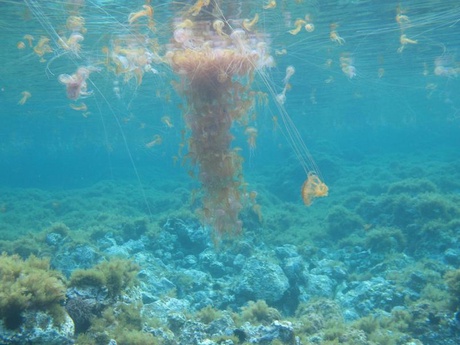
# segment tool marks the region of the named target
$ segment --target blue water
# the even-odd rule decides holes
[[[322,296],[342,307],[341,321],[352,321],[365,316],[399,318],[393,307],[416,314],[415,303],[429,303],[440,323],[428,325],[420,332],[417,316],[409,328],[382,323],[379,327],[425,339],[458,339],[458,296],[446,285],[445,272],[456,270],[460,262],[460,203],[460,5],[459,1],[277,0],[276,8],[264,8],[270,1],[221,1],[214,10],[205,8],[196,16],[191,15],[190,6],[201,1],[82,1],[0,0],[0,252],[52,257],[53,268],[69,273],[77,267],[89,267],[118,253],[127,253],[146,270],[142,279],[167,277],[195,312],[204,306],[191,293],[211,299],[215,306],[239,311],[258,293],[248,296],[234,288],[242,281],[240,261],[261,260],[253,268],[279,266],[277,272],[301,269],[301,276],[289,277],[289,292],[270,303],[292,317],[297,306]],[[241,154],[242,167],[219,181],[209,178],[213,165],[204,172],[195,151],[192,130],[200,121],[192,106],[206,98],[201,89],[188,88],[195,76],[184,68],[193,61],[170,58],[183,47],[220,54],[218,44],[228,44],[226,53],[240,53],[229,37],[257,15],[259,21],[244,34],[251,53],[263,51],[274,60],[252,74],[232,75],[230,85],[243,84],[242,101],[265,94],[267,102],[252,102],[239,120],[232,121],[230,150],[215,159],[218,167]],[[315,173],[329,188],[328,196],[315,198],[308,208],[302,201],[301,188],[309,173]],[[209,278],[202,290],[179,286],[184,281],[175,270],[187,271],[192,266]],[[194,19],[193,35],[212,37],[205,43],[197,40],[178,42],[178,27],[189,29],[183,17]],[[81,67],[90,72],[76,98],[62,81],[81,77]],[[215,294],[221,283],[207,265],[214,257],[227,280],[222,284],[231,297]],[[218,246],[229,226],[220,221],[234,228],[235,248],[227,254]],[[201,138],[219,133],[217,124],[200,124]],[[80,262],[74,248],[79,245],[82,252],[94,253],[94,262]],[[63,223],[71,235],[57,245],[48,243],[61,235]],[[216,18],[224,21],[224,31],[218,35],[211,27]],[[150,263],[164,260],[162,277]],[[289,65],[296,69],[286,85],[283,81]],[[231,93],[227,94],[234,107],[243,107]],[[369,292],[369,301],[360,301],[359,291]],[[194,253],[196,262],[182,260],[186,253]],[[226,119],[233,107],[215,113]],[[392,295],[385,301],[375,285]],[[139,12],[150,5],[154,10],[153,16]],[[379,334],[370,332],[366,335],[379,344]],[[164,298],[167,293],[159,288],[152,293]],[[247,135],[257,129],[254,143]],[[60,260],[71,252],[73,261]],[[299,33],[291,34],[300,19]],[[296,316],[308,315],[300,307]],[[244,272],[255,278],[250,266]],[[218,75],[226,81],[228,70]],[[130,14],[141,13],[135,21]]]
[[[258,14],[260,18],[256,26],[261,41],[266,41],[275,66],[257,72],[251,89],[267,93],[269,100],[267,105],[257,106],[250,112],[255,115],[250,125],[258,129],[256,148],[248,148],[243,125],[234,122],[231,131],[235,138],[231,147],[242,147],[243,169],[247,182],[267,188],[275,194],[281,192],[272,186],[283,180],[289,185],[278,197],[293,202],[300,202],[298,192],[306,174],[296,158],[288,136],[297,130],[313,158],[309,163],[331,188],[331,198],[338,197],[333,184],[341,176],[339,171],[349,165],[359,165],[366,171],[369,156],[372,160],[399,153],[404,161],[426,159],[419,156],[426,151],[443,153],[458,149],[459,104],[458,19],[460,7],[455,1],[423,1],[416,4],[364,1],[306,1],[299,4],[291,3],[265,10],[259,2],[248,2],[236,8],[230,3],[221,4],[230,22]],[[142,7],[142,3],[90,2],[83,6],[53,2],[27,1],[23,2],[2,2],[1,24],[5,47],[0,54],[0,103],[2,111],[0,180],[3,187],[12,187],[64,189],[84,187],[106,180],[134,181],[138,188],[166,179],[191,190],[199,187],[199,181],[189,176],[190,164],[185,158],[190,134],[183,117],[188,103],[171,83],[180,83],[180,78],[167,64],[156,61],[150,64],[156,73],[145,72],[141,83],[131,74],[117,72],[115,63],[107,64],[103,47],[112,49],[132,34],[143,35],[144,47],[160,56],[165,55],[172,40],[174,19],[182,13],[180,4],[159,3],[154,5],[155,30],[146,30],[146,20],[141,18],[139,26],[128,24],[128,15]],[[65,86],[58,82],[60,75],[75,73],[78,67],[93,66],[96,70],[87,81],[89,94],[76,100],[67,99]],[[292,65],[296,71],[289,82],[284,108],[294,125],[286,129],[274,95],[282,92],[286,67]],[[76,52],[62,47],[59,38],[67,39],[75,33],[85,36]],[[297,35],[290,34],[298,17],[314,24],[314,31],[301,30]],[[34,50],[41,36],[49,38],[50,51],[41,58]],[[84,17],[84,28],[71,28],[65,23],[72,14]],[[33,95],[22,105],[17,104],[24,90]],[[278,169],[287,165],[291,167],[286,176],[278,176]],[[88,110],[73,110],[70,105],[79,106],[84,103]],[[163,143],[147,147],[158,135]],[[167,115],[174,126],[169,127],[161,119]],[[401,44],[402,35],[413,43]],[[33,35],[31,46],[24,35]],[[331,40],[332,32],[343,39]]]
[[[313,151],[318,142],[327,141],[336,146],[374,150],[397,149],[422,145],[434,146],[442,141],[451,146],[459,144],[455,141],[460,105],[458,99],[458,23],[459,5],[454,1],[423,1],[413,5],[396,2],[351,1],[327,2],[305,1],[302,5],[288,4],[272,10],[261,10],[261,4],[249,2],[244,9],[250,18],[255,13],[262,14],[257,29],[269,34],[270,50],[277,64],[267,71],[269,85],[277,92],[281,91],[286,66],[292,65],[296,68],[285,106],[307,145]],[[91,76],[90,88],[94,95],[83,100],[91,113],[86,119],[77,111],[70,109],[64,86],[57,81],[59,73],[72,74],[78,66],[98,64],[102,58],[101,48],[129,31],[127,15],[141,5],[110,2],[89,3],[80,11],[86,20],[87,33],[78,57],[60,48],[56,39],[61,31],[65,33],[66,7],[59,3],[31,1],[28,8],[26,3],[3,2],[1,23],[5,47],[0,55],[1,63],[2,153],[2,180],[4,185],[34,185],[59,183],[62,187],[81,178],[93,180],[109,178],[112,171],[133,169],[130,156],[137,167],[161,166],[163,171],[176,172],[182,168],[170,165],[184,126],[177,104],[183,103],[169,83],[177,78],[166,65],[155,65],[160,74],[146,74],[141,86],[131,79],[128,83],[104,68]],[[279,147],[289,145],[278,133],[274,133],[272,117],[277,111],[272,102],[268,107],[257,109],[258,145],[250,161],[254,169],[268,160],[283,160],[285,155]],[[158,30],[150,35],[163,43],[171,39],[170,23],[176,8],[161,2],[155,16]],[[53,52],[45,55],[47,62],[42,62],[29,46],[20,50],[15,47],[25,34],[33,34],[36,43],[41,35],[50,37]],[[310,33],[303,30],[295,36],[288,34],[296,18],[309,13],[316,30]],[[356,76],[349,78],[341,70],[341,58],[349,59],[356,69]],[[150,150],[145,149],[144,144],[157,133],[162,134],[163,144]],[[337,32],[345,40],[343,46],[329,40],[332,22],[337,24]],[[398,3],[409,20],[402,26],[395,21]],[[401,33],[418,42],[407,45],[398,53]],[[436,75],[434,71],[437,58],[451,75]],[[33,97],[22,106],[16,105],[24,90],[30,91]],[[176,126],[167,129],[159,119],[165,115],[170,116]],[[267,86],[257,77],[253,88],[267,93]],[[120,100],[113,94],[114,82],[119,83],[121,95]],[[234,133],[241,140],[243,130],[235,128]],[[320,160],[322,154],[313,152],[313,159]],[[275,54],[285,48],[286,55]],[[238,145],[245,145],[243,138]]]

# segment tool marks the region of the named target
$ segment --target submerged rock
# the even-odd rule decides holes
[[[336,299],[341,304],[344,309],[344,315],[352,318],[363,317],[371,314],[377,309],[381,309],[388,312],[394,307],[401,305],[404,305],[404,294],[398,290],[395,284],[381,277],[376,277],[366,281],[352,283],[342,291],[337,294]]]
[[[68,314],[64,312],[62,316],[63,320],[59,325],[52,316],[45,312],[29,310],[22,313],[23,322],[19,328],[20,329],[11,330],[7,329],[2,321],[0,321],[0,343],[4,345],[30,344],[33,345],[66,345],[75,344],[73,339],[75,330],[74,323]]]
[[[237,295],[246,300],[264,300],[270,303],[280,301],[289,287],[289,281],[280,266],[272,262],[264,261],[255,257],[252,257],[246,262],[241,271],[240,278],[235,290]]]

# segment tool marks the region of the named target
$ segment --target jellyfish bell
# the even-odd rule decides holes
[[[239,54],[246,55],[250,50],[247,38],[247,35],[245,31],[241,29],[234,29],[230,35],[230,38],[236,50]]]
[[[295,73],[295,69],[294,66],[290,65],[286,68],[286,74],[284,80],[283,78],[283,82],[285,85],[288,84],[288,83],[290,79],[294,74]]]
[[[306,31],[311,33],[312,32],[315,30],[315,25],[312,23],[306,23],[304,27]]]
[[[223,31],[225,24],[222,20],[218,19],[216,19],[212,24],[212,26],[215,31],[219,36],[223,37],[226,34]]]
[[[191,38],[192,34],[191,30],[187,28],[178,28],[174,30],[174,38],[177,43],[180,43],[185,44]]]
[[[74,75],[61,74],[58,78],[59,82],[65,85],[66,89],[67,97],[72,100],[77,100],[80,96],[84,80],[78,76]]]
[[[347,66],[342,67],[342,70],[346,76],[350,79],[354,78],[357,74],[356,68],[354,66],[350,65],[345,65]]]

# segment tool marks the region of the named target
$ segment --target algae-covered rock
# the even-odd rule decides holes
[[[4,253],[0,257],[0,318],[6,328],[14,330],[22,326],[24,320],[23,313],[26,311],[42,311],[50,313],[57,324],[64,320],[65,311],[62,305],[65,299],[65,286],[64,279],[60,273],[49,268],[49,260],[45,259],[40,259],[34,256],[30,256],[27,260],[23,260],[17,255],[8,255]]]
[[[460,307],[460,269],[455,269],[457,270],[452,270],[447,272],[444,276],[444,279],[448,288],[449,294],[450,292],[451,302],[451,307],[455,310]]]
[[[94,268],[85,270],[75,270],[70,277],[70,286],[83,287],[90,286],[103,287],[107,288],[109,296],[115,298],[125,289],[133,285],[136,280],[136,276],[139,270],[138,266],[129,260],[117,259],[112,259],[112,260],[98,264]]]
[[[365,237],[365,246],[373,252],[384,253],[388,253],[401,251],[404,247],[406,243],[406,239],[404,235],[401,230],[397,228],[387,227],[376,227],[368,231]]]
[[[241,278],[236,289],[237,294],[247,299],[251,299],[256,300],[260,299],[269,302],[276,302],[280,300],[289,287],[288,279],[282,270],[280,266],[274,263],[260,260],[254,257],[247,261],[243,267],[241,274]]]
[[[29,310],[22,313],[22,322],[20,327],[14,330],[8,329],[3,322],[0,322],[0,343],[4,345],[13,344],[50,345],[61,345],[74,344],[73,335],[74,337],[74,324],[70,316],[64,313],[62,317],[63,319],[59,325],[56,325],[55,319],[46,312]]]
[[[74,324],[62,305],[65,299],[65,286],[64,279],[59,272],[50,269],[48,260],[30,256],[27,260],[23,260],[17,255],[8,255],[4,253],[0,256],[0,344],[43,344],[52,345],[71,344],[74,331]]]
[[[269,324],[276,320],[281,320],[281,315],[277,309],[268,306],[266,302],[262,300],[255,301],[257,302],[249,301],[247,306],[242,308],[242,317],[244,321],[248,321],[252,323],[268,325]]]
[[[336,206],[331,208],[327,217],[327,228],[328,232],[332,238],[342,238],[347,236],[358,229],[362,229],[363,225],[363,220],[355,213],[342,206]]]

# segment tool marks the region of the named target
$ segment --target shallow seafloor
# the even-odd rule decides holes
[[[119,344],[244,344],[457,344],[460,336],[460,322],[458,318],[460,273],[456,269],[460,263],[459,235],[460,163],[456,151],[442,144],[438,146],[419,145],[420,150],[397,148],[375,154],[337,149],[320,160],[329,182],[330,195],[307,208],[290,191],[296,189],[296,165],[282,167],[282,174],[249,173],[247,179],[258,189],[263,219],[250,210],[243,211],[244,233],[238,238],[215,245],[194,214],[189,181],[164,178],[142,184],[143,196],[137,181],[107,180],[74,189],[2,188],[1,223],[1,251],[27,259],[31,255],[50,258],[51,268],[63,273],[62,284],[66,286],[66,297],[59,302],[72,317],[76,330],[55,332],[49,343],[69,344],[76,338],[78,344],[108,344],[112,338]],[[37,334],[50,336],[53,323],[37,321],[36,310],[48,311],[44,303],[31,311],[26,308],[22,324],[10,335],[4,328],[1,334],[3,342],[32,338],[30,328]],[[4,255],[0,267],[5,273],[8,257]],[[276,166],[266,166],[268,172]],[[27,267],[30,258],[22,264]]]

